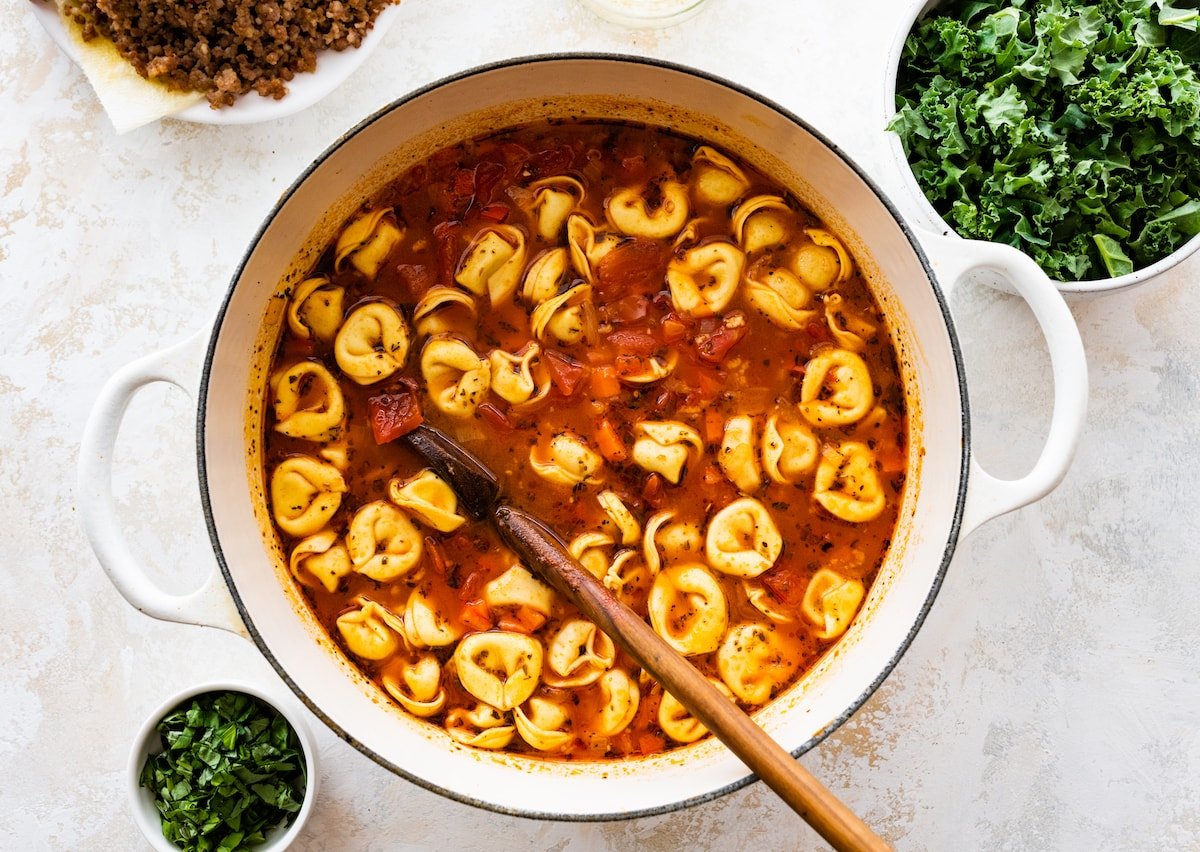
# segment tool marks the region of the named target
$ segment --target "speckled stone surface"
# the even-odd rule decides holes
[[[133,731],[165,695],[203,680],[238,676],[280,685],[252,645],[230,633],[154,622],[127,606],[106,579],[80,531],[74,481],[81,426],[103,380],[128,361],[207,326],[245,244],[280,192],[333,139],[371,111],[411,89],[471,65],[526,53],[579,49],[630,52],[687,63],[732,78],[796,110],[889,183],[881,126],[886,55],[907,4],[876,0],[712,1],[697,18],[666,31],[635,33],[602,23],[572,0],[405,0],[399,24],[348,85],[306,113],[264,126],[212,128],[170,121],[115,137],[82,75],[44,35],[22,1],[0,6],[0,533],[4,594],[0,601],[0,848],[145,849],[126,807],[125,766]],[[872,700],[803,762],[899,849],[1180,849],[1200,847],[1200,502],[1200,387],[1200,259],[1194,259],[1144,289],[1073,306],[1090,356],[1092,407],[1076,462],[1063,485],[1045,501],[987,525],[960,546],[935,607],[907,655]],[[501,817],[445,800],[387,773],[313,721],[321,749],[322,794],[299,849],[812,849],[822,844],[760,784],[687,812],[621,823],[574,825]],[[195,585],[213,566],[195,484],[192,404],[176,390],[155,385],[136,398],[117,446],[116,494],[134,549],[164,586],[177,592]],[[967,288],[953,304],[967,352],[977,445],[984,462],[1001,475],[1018,475],[1033,462],[1049,417],[1048,360],[1028,310],[1013,297]]]

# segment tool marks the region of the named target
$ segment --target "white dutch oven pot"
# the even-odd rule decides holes
[[[383,696],[337,651],[297,594],[267,515],[259,450],[264,379],[286,300],[272,297],[305,273],[351,211],[402,170],[446,144],[537,118],[575,116],[654,123],[722,145],[781,182],[847,241],[892,325],[912,420],[910,472],[895,539],[862,611],[844,638],[800,683],[755,716],[765,729],[796,756],[812,748],[860,707],[893,668],[931,607],[958,540],[985,521],[1043,497],[1064,477],[1083,423],[1087,382],[1080,334],[1060,295],[1029,258],[1005,246],[914,233],[863,173],[802,120],[751,92],[685,68],[621,57],[568,55],[525,59],[477,69],[423,89],[374,115],[328,150],[286,193],[251,244],[211,333],[129,364],[105,385],[84,432],[79,499],[85,527],[102,566],[128,602],[152,617],[246,632],[302,700],[338,734],[397,775],[458,800],[509,813],[556,819],[600,819],[657,813],[714,798],[751,782],[749,770],[714,740],[637,760],[569,764],[473,750],[455,744],[438,728],[407,716]],[[111,452],[124,410],[136,389],[157,380],[176,384],[197,399],[199,481],[210,534],[220,568],[192,595],[169,595],[148,580],[120,535],[111,492]],[[946,302],[950,291],[976,269],[998,274],[1027,301],[1048,340],[1054,383],[1054,410],[1045,447],[1028,476],[1007,482],[982,470],[972,455],[963,362]]]

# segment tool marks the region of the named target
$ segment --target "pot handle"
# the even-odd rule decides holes
[[[112,489],[112,459],[116,438],[130,400],[141,387],[157,382],[167,382],[186,392],[195,401],[198,397],[198,383],[207,340],[205,333],[198,333],[180,343],[127,364],[105,383],[84,427],[78,469],[77,497],[84,530],[97,558],[115,588],[132,606],[152,617],[166,621],[221,628],[249,638],[216,566],[198,589],[183,596],[167,593],[151,580],[131,552],[120,525]]]
[[[999,275],[1028,304],[1043,333],[1049,351],[1054,388],[1053,410],[1045,444],[1034,466],[1025,476],[1014,480],[999,479],[986,472],[972,453],[969,463],[968,485],[960,533],[964,537],[987,521],[1043,498],[1061,482],[1069,468],[1083,428],[1088,396],[1087,367],[1082,341],[1074,318],[1057,288],[1031,258],[1009,245],[964,239],[955,235],[937,235],[926,232],[919,237],[948,296],[972,271],[987,271]]]

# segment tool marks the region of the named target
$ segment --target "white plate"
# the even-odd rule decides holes
[[[309,107],[332,92],[356,70],[382,41],[397,18],[399,5],[389,5],[377,17],[374,25],[358,48],[341,51],[324,50],[318,54],[317,70],[297,75],[287,84],[288,94],[280,100],[263,97],[251,92],[241,97],[231,106],[214,111],[204,99],[171,115],[175,119],[202,124],[225,125],[251,124],[289,116]],[[36,18],[61,49],[78,64],[75,47],[64,24],[52,3],[30,3]]]

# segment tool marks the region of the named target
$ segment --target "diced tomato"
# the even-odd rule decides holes
[[[590,375],[589,388],[592,397],[598,399],[610,399],[619,396],[621,392],[621,385],[615,367],[608,365],[593,367]]]
[[[480,210],[480,216],[487,220],[499,223],[505,221],[510,213],[510,209],[508,205],[502,202],[494,202],[487,205]]]
[[[430,158],[430,165],[435,179],[445,179],[457,168],[459,161],[459,150],[454,147],[447,147],[435,152]]]
[[[646,317],[649,309],[649,299],[644,295],[631,295],[622,298],[611,304],[615,318],[623,323],[638,322]]]
[[[651,296],[660,291],[664,285],[666,267],[672,252],[670,245],[654,240],[643,238],[630,238],[620,243],[605,255],[596,265],[596,287],[601,294],[642,295]]]
[[[488,207],[492,201],[495,189],[500,180],[505,176],[505,168],[498,163],[485,161],[478,164],[475,168],[473,174],[473,181],[472,204],[479,207]]]
[[[437,243],[439,263],[440,282],[444,285],[452,284],[459,257],[458,244],[458,236],[462,229],[462,223],[455,220],[441,222],[433,227],[432,232]]]
[[[437,283],[435,273],[426,266],[418,264],[401,264],[395,267],[397,276],[403,284],[412,300],[417,301],[432,287]]]
[[[709,363],[717,364],[722,363],[732,349],[745,335],[748,329],[745,316],[740,312],[732,312],[725,319],[720,326],[711,332],[703,331],[696,337],[695,346],[700,359]]]
[[[493,624],[490,611],[487,604],[480,600],[474,600],[466,602],[460,611],[460,619],[469,629],[482,632],[491,629]]]
[[[662,321],[660,325],[661,334],[666,343],[677,343],[687,338],[690,330],[688,324],[678,317],[672,314],[668,314]]]
[[[828,342],[832,341],[832,336],[826,324],[816,321],[812,321],[807,324],[805,331],[816,343]]]
[[[706,408],[704,415],[704,438],[707,444],[718,444],[723,440],[724,430],[725,415],[721,412],[711,408]]]
[[[658,735],[647,732],[643,732],[637,736],[638,748],[642,756],[646,756],[657,753],[665,749],[666,743],[665,739]]]
[[[428,554],[431,565],[435,573],[442,577],[446,577],[448,565],[445,553],[441,545],[436,539],[431,536],[427,536],[424,540],[425,552]]]
[[[679,356],[675,376],[693,390],[700,402],[712,399],[724,388],[725,374],[700,360],[694,349],[682,346],[679,350]]]
[[[798,570],[788,565],[781,565],[773,568],[760,576],[759,580],[776,600],[788,606],[799,606],[802,601],[807,584],[807,578]]]
[[[460,584],[458,590],[458,597],[465,602],[478,598],[479,593],[488,578],[489,571],[482,569],[470,572],[467,576]]]
[[[586,375],[588,368],[570,356],[556,350],[548,349],[544,350],[543,357],[551,376],[552,383],[561,394],[568,397],[573,395]]]
[[[602,456],[610,462],[622,462],[628,458],[627,450],[615,426],[609,418],[603,416],[597,423],[595,435],[596,444]]]
[[[614,365],[618,376],[622,378],[639,376],[645,374],[649,369],[647,359],[641,355],[627,354],[620,354],[615,357]]]
[[[661,347],[661,343],[655,336],[644,330],[628,329],[619,329],[607,335],[606,340],[620,352],[648,356],[652,354]]]
[[[416,429],[424,421],[417,393],[409,389],[369,397],[368,402],[368,415],[374,438],[377,444],[383,444],[394,440]]]
[[[702,476],[703,483],[708,486],[712,486],[722,482],[724,478],[721,471],[716,465],[710,463],[705,465]]]
[[[475,174],[474,170],[464,169],[459,169],[455,174],[450,184],[450,190],[455,197],[459,199],[466,200],[474,196],[475,192]]]
[[[540,151],[529,156],[526,161],[526,168],[534,178],[539,178],[560,174],[570,169],[573,165],[575,157],[575,151],[568,145],[562,145],[558,147]]]
[[[516,165],[523,166],[530,156],[530,151],[523,146],[514,142],[508,141],[500,144],[500,151],[503,158],[510,167]]]
[[[609,741],[611,751],[620,755],[626,755],[634,752],[634,741],[632,731],[628,727],[619,733],[610,738]]]
[[[317,344],[316,340],[312,338],[301,338],[291,335],[287,335],[283,348],[284,356],[298,356],[302,358],[308,358],[315,352]]]
[[[478,412],[485,421],[495,429],[502,432],[511,432],[515,428],[505,412],[491,402],[483,402],[477,408]]]
[[[651,473],[646,479],[643,485],[642,492],[643,499],[650,505],[656,509],[661,508],[665,502],[666,495],[665,482],[664,478],[658,473]]]

